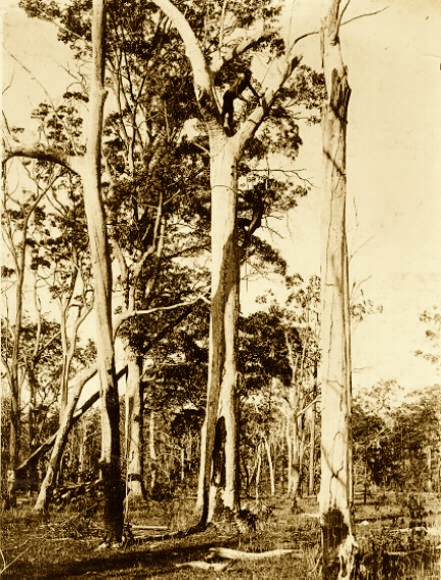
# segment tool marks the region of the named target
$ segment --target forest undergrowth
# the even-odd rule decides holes
[[[33,515],[30,497],[16,508],[2,513],[1,540],[2,576],[12,578],[76,578],[84,576],[99,578],[159,578],[190,579],[196,578],[283,579],[321,579],[320,560],[320,529],[316,502],[312,499],[298,500],[299,509],[293,510],[287,498],[266,498],[257,504],[254,500],[246,499],[241,517],[226,519],[200,533],[188,535],[181,533],[191,525],[194,499],[181,496],[159,502],[150,501],[128,512],[123,546],[102,548],[100,502],[95,498],[53,510],[44,516]],[[420,496],[387,494],[365,504],[357,504],[355,513],[357,538],[360,549],[357,579],[439,579],[441,570],[441,501],[435,494]],[[215,557],[219,547],[236,550],[246,554],[288,550],[292,552],[256,560],[241,559],[227,560]]]

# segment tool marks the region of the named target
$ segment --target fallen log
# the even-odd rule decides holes
[[[141,525],[131,524],[131,528],[134,530],[153,530],[164,531],[168,529],[168,526],[162,525]]]
[[[268,558],[279,557],[290,554],[296,553],[296,557],[300,557],[299,551],[294,549],[278,549],[262,552],[246,552],[239,550],[221,547],[214,547],[209,549],[209,559],[217,558],[233,560],[249,560],[253,561],[262,560]]]
[[[190,561],[183,563],[176,563],[174,564],[176,568],[190,567],[196,569],[208,571],[214,571],[218,572],[224,570],[229,566],[230,566],[232,562],[220,563],[201,561]]]

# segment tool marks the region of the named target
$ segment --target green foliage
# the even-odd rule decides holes
[[[355,444],[354,455],[355,461],[363,461],[368,469],[369,476],[375,485],[387,488],[393,487],[399,490],[410,490],[429,491],[431,487],[441,485],[436,471],[440,461],[439,446],[441,441],[440,420],[441,405],[439,387],[437,386],[408,394],[400,400],[395,401],[393,405],[388,404],[388,393],[387,388],[391,388],[390,383],[382,383],[378,389],[377,397],[369,399],[362,395],[356,398],[353,409],[353,431]]]
[[[292,344],[295,351],[300,352],[301,346],[298,331],[294,328],[286,328],[279,312],[273,310],[269,312],[257,312],[239,321],[240,344],[239,349],[239,370],[244,378],[243,384],[246,393],[251,389],[258,389],[267,384],[272,377],[277,378],[286,385],[292,381],[292,373],[287,350],[285,333],[288,333],[288,339]]]
[[[35,120],[38,124],[37,129],[40,141],[40,145],[44,145],[54,149],[58,149],[70,155],[80,154],[84,153],[85,149],[83,134],[83,126],[84,104],[88,100],[86,95],[82,92],[78,91],[66,91],[62,97],[61,102],[56,105],[45,102],[40,103],[31,113],[31,118]],[[44,162],[39,162],[40,168],[48,165]]]

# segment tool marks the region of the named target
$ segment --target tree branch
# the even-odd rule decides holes
[[[373,16],[378,14],[386,10],[389,7],[387,6],[381,9],[367,13],[365,13],[352,17],[345,21],[339,23],[339,27],[346,25],[362,18]],[[320,30],[315,30],[303,34],[296,38],[291,45],[291,49],[297,44],[301,41],[308,37],[318,35],[320,34]],[[342,17],[349,4],[349,1],[342,11],[341,15]]]
[[[81,171],[83,163],[83,158],[74,157],[56,149],[44,148],[40,146],[34,146],[18,145],[5,148],[3,159],[3,164],[16,157],[22,157],[55,163],[81,176]]]
[[[271,32],[265,32],[264,29],[263,24],[260,23],[255,25],[253,29],[248,30],[246,36],[239,41],[234,47],[222,48],[217,52],[217,58],[213,58],[210,67],[211,72],[214,75],[228,62],[241,55],[251,48],[268,39],[271,37]]]
[[[159,9],[163,11],[166,15],[173,23],[181,37],[185,47],[186,54],[190,62],[192,68],[195,92],[197,100],[200,101],[204,95],[212,95],[212,85],[210,76],[205,59],[197,38],[185,17],[169,0],[153,0],[153,2]]]
[[[274,61],[267,75],[270,80],[270,84],[266,87],[264,95],[261,99],[262,104],[257,106],[244,122],[238,132],[234,135],[233,139],[237,140],[237,144],[240,149],[250,137],[257,129],[264,118],[266,113],[271,107],[279,91],[294,71],[300,62],[302,57],[296,56],[292,56],[292,48],[286,55],[287,62]]]
[[[117,317],[114,323],[114,335],[116,335],[122,323],[128,319],[136,316],[152,314],[156,312],[163,311],[167,311],[174,310],[178,308],[187,306],[191,306],[195,304],[199,301],[208,302],[206,298],[202,296],[198,296],[196,299],[189,301],[179,303],[168,306],[157,307],[149,309],[143,310],[138,310],[126,312]]]
[[[58,431],[57,431],[50,436],[25,460],[17,467],[16,472],[17,476],[22,473],[34,462],[51,448],[55,441]],[[73,390],[79,390],[81,395],[82,388],[97,374],[97,368],[95,363],[93,363],[88,367],[80,372],[75,383],[72,387]],[[71,421],[70,428],[77,422],[88,409],[92,407],[95,402],[99,400],[100,395],[99,390],[91,395],[74,414]],[[126,375],[127,369],[126,366],[117,372],[116,379],[119,380]]]

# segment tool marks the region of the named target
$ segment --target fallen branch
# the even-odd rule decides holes
[[[249,560],[253,561],[276,557],[280,557],[288,554],[292,554],[297,551],[294,549],[278,549],[262,552],[249,552],[221,547],[214,547],[209,550],[210,553],[209,558],[220,558],[232,560]],[[299,553],[295,554],[299,557]]]
[[[174,564],[176,568],[180,568],[187,567],[209,571],[214,571],[218,572],[223,570],[230,566],[231,562],[222,563],[218,563],[201,561],[191,561],[183,563]]]

